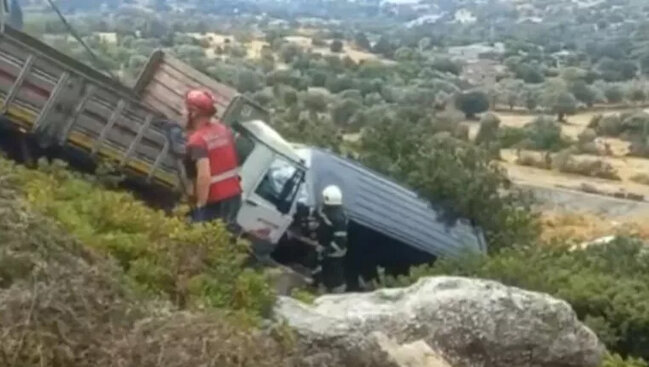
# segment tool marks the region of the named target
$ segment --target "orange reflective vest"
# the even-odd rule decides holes
[[[208,203],[215,203],[235,196],[242,193],[238,168],[238,161],[233,134],[228,127],[219,122],[214,122],[198,129],[190,134],[188,141],[188,149],[203,152],[209,160],[211,172],[211,184],[208,199]]]

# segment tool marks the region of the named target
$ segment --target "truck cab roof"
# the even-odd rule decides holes
[[[277,153],[299,165],[304,167],[304,162],[290,143],[285,140],[278,132],[261,120],[254,120],[250,121],[237,123],[252,136],[252,137],[270,148]]]

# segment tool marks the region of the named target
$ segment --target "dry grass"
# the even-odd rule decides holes
[[[557,240],[570,240],[578,242],[591,241],[595,239],[610,235],[634,235],[649,241],[649,225],[643,217],[637,217],[619,218],[615,220],[598,215],[581,213],[578,214],[572,213],[546,212],[542,214],[542,231],[541,238],[546,241]]]
[[[649,175],[647,174],[642,173],[632,176],[630,179],[635,182],[645,185],[649,185]]]

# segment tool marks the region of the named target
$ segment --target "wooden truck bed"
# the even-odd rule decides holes
[[[128,174],[170,188],[177,188],[178,180],[174,163],[168,152],[169,147],[164,132],[152,123],[164,115],[139,101],[133,91],[98,71],[63,54],[36,39],[9,27],[5,27],[5,32],[0,35],[0,113],[5,117],[1,120],[11,128],[27,134],[33,134],[45,145],[56,144],[78,149],[92,158],[114,162]]]
[[[269,123],[269,112],[249,99],[242,96],[233,88],[219,82],[195,69],[189,65],[161,50],[157,50],[151,57],[137,80],[134,91],[143,103],[165,115],[168,119],[176,121],[183,118],[182,113],[185,93],[189,90],[195,88],[205,89],[211,92],[217,101],[218,116],[225,124],[232,125],[236,122],[243,122],[257,119]]]

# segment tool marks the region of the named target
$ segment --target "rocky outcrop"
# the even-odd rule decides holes
[[[455,277],[425,278],[407,288],[385,289],[365,294],[330,295],[319,298],[313,305],[307,305],[290,298],[281,297],[276,308],[276,314],[296,330],[306,355],[312,356],[310,365],[317,366],[331,365],[392,367],[401,366],[452,366],[507,367],[586,367],[599,365],[604,349],[593,332],[578,321],[574,312],[567,303],[547,295],[505,286],[497,282]]]

